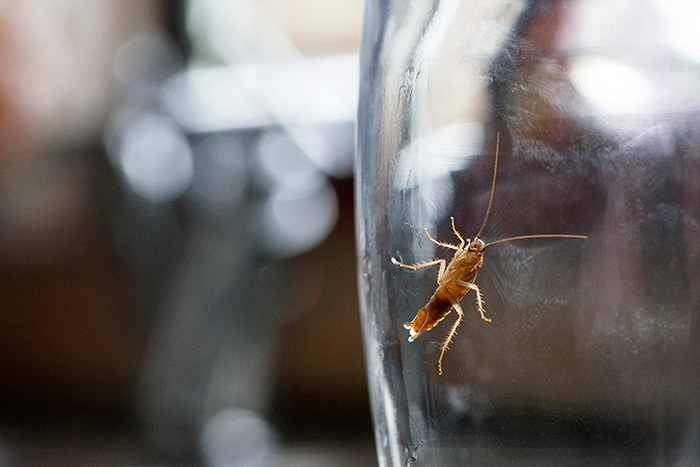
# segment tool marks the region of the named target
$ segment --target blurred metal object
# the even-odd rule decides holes
[[[249,449],[251,465],[259,465],[252,445],[234,443],[229,437],[241,429],[260,442],[261,453],[273,442],[273,430],[264,420],[273,387],[276,344],[283,325],[313,307],[321,277],[301,256],[319,245],[333,229],[338,215],[338,200],[329,177],[348,177],[352,171],[353,125],[357,87],[357,57],[351,54],[307,60],[275,33],[267,38],[281,41],[268,43],[285,61],[264,61],[272,56],[259,55],[260,63],[238,63],[234,57],[204,68],[174,66],[179,56],[167,39],[157,36],[136,39],[141,46],[127,46],[121,55],[124,96],[113,114],[105,140],[111,162],[124,183],[116,222],[119,242],[138,280],[151,336],[142,375],[138,401],[145,432],[152,445],[173,459],[188,459],[198,452],[211,465],[226,465],[236,449]]]
[[[181,127],[191,134],[201,134],[223,131],[241,131],[280,126],[298,147],[314,162],[331,175],[338,177],[350,176],[351,171],[351,159],[346,151],[352,143],[351,133],[341,140],[332,139],[334,144],[340,143],[344,145],[340,150],[328,150],[330,140],[320,147],[318,142],[333,136],[337,127],[344,127],[354,122],[358,85],[358,58],[355,53],[309,59],[301,59],[275,63],[236,64],[224,66],[189,69],[173,77],[162,90],[161,101],[163,107]]]
[[[275,433],[271,425],[254,412],[237,409],[226,409],[207,419],[202,430],[201,445],[203,456],[208,465],[215,467],[258,467],[269,466],[275,455]]]

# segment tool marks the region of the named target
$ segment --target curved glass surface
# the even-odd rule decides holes
[[[693,2],[605,0],[432,0],[367,0],[363,48],[356,175],[359,284],[368,374],[379,457],[381,466],[524,465],[697,465],[700,461],[700,314],[700,29],[694,24],[700,10]],[[424,229],[439,241],[457,245],[449,217],[463,237],[473,240],[484,220],[490,198],[498,134],[500,138],[497,176],[490,215],[480,237],[486,243],[514,236],[574,233],[588,238],[526,238],[487,246],[474,284],[482,291],[487,322],[481,319],[473,289],[459,302],[465,316],[437,372],[441,346],[458,316],[454,308],[438,325],[409,342],[405,326],[436,292],[439,264],[412,271],[391,261],[412,264],[443,258],[449,263],[456,251],[432,243]]]

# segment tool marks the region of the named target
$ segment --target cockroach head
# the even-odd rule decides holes
[[[470,242],[467,248],[469,251],[476,252],[481,252],[485,248],[485,244],[484,243],[481,239],[475,238],[474,240]]]

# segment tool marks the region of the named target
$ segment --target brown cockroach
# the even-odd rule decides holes
[[[474,290],[476,295],[477,308],[483,320],[490,323],[491,319],[486,317],[483,306],[483,299],[479,288],[474,282],[478,272],[483,263],[483,251],[488,246],[508,241],[537,238],[549,238],[558,237],[587,239],[584,235],[553,234],[517,236],[485,243],[479,238],[486,224],[491,208],[495,185],[498,159],[500,133],[497,137],[495,161],[490,197],[486,213],[480,229],[473,240],[464,240],[456,228],[453,216],[451,219],[453,231],[460,243],[456,246],[435,240],[425,228],[428,238],[435,244],[442,247],[455,250],[454,255],[448,266],[443,258],[416,264],[403,264],[392,257],[390,261],[401,267],[415,270],[439,264],[440,266],[437,279],[438,286],[425,307],[421,308],[411,322],[403,324],[410,331],[409,341],[413,341],[422,333],[430,330],[449,314],[452,309],[456,310],[458,316],[449,333],[441,345],[441,352],[438,361],[439,374],[442,374],[442,359],[450,344],[464,315],[459,303],[470,290]]]

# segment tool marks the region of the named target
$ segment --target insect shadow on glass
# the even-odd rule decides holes
[[[441,351],[438,361],[438,372],[442,375],[442,359],[449,346],[464,315],[463,311],[459,303],[470,290],[475,290],[477,307],[483,320],[490,323],[491,319],[486,317],[483,305],[483,298],[478,286],[474,282],[478,272],[483,263],[483,252],[486,247],[508,241],[537,238],[552,238],[557,237],[587,239],[582,235],[556,234],[530,235],[511,237],[486,243],[479,238],[485,226],[491,209],[496,180],[500,134],[497,135],[495,162],[490,197],[486,213],[480,229],[473,240],[464,239],[456,229],[453,216],[451,220],[453,232],[459,241],[458,246],[438,241],[431,236],[427,228],[425,229],[429,239],[438,246],[454,250],[454,255],[449,264],[442,258],[415,264],[403,264],[392,257],[391,261],[398,266],[416,271],[423,268],[436,265],[440,265],[437,280],[438,286],[426,305],[420,309],[412,321],[403,325],[410,332],[409,341],[414,341],[421,333],[431,330],[455,308],[458,315],[457,319],[440,347]]]

